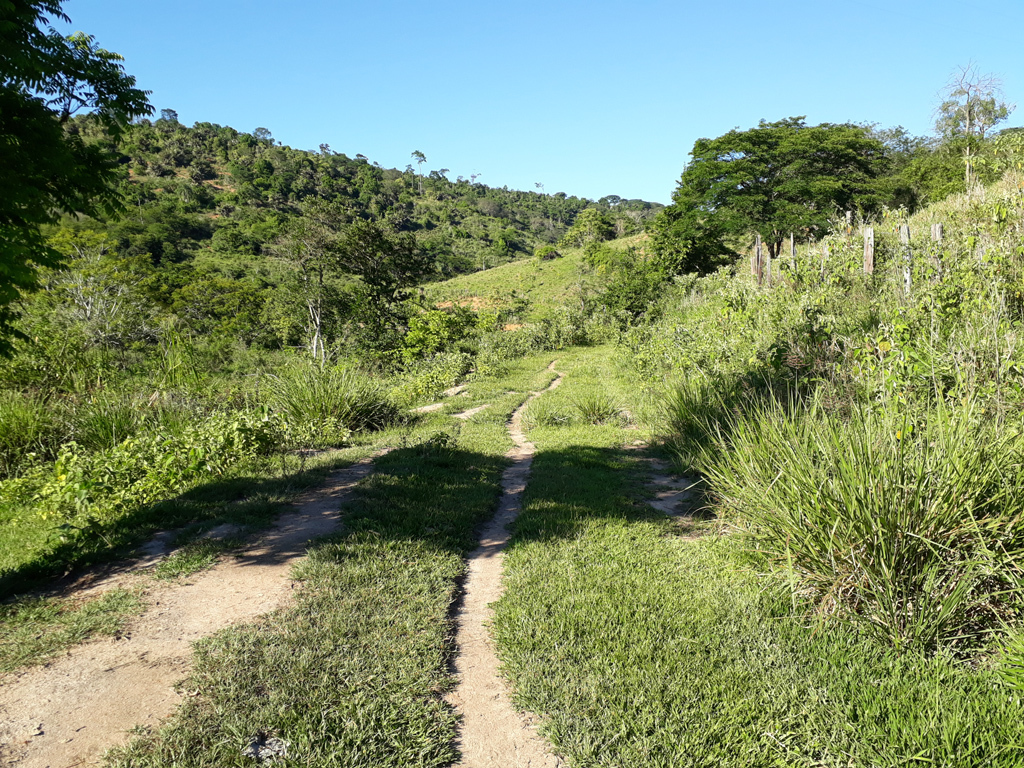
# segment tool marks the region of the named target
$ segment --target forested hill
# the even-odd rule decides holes
[[[126,257],[146,256],[156,265],[170,263],[187,264],[199,253],[258,256],[287,230],[290,220],[302,215],[303,203],[314,198],[342,205],[347,218],[385,221],[397,231],[414,233],[418,246],[429,253],[437,278],[494,266],[533,252],[537,246],[556,242],[585,208],[600,208],[619,236],[638,231],[661,205],[609,195],[596,202],[559,192],[552,194],[489,187],[473,177],[450,179],[447,168],[430,169],[433,163],[416,150],[405,170],[387,169],[358,154],[351,158],[323,144],[317,152],[293,149],[276,142],[265,128],[248,133],[210,123],[181,124],[172,110],[163,110],[158,121],[143,120],[130,127],[116,148],[125,171],[123,190],[130,214],[105,226],[119,254]],[[77,118],[71,128],[87,142],[105,142],[103,130],[92,115]]]

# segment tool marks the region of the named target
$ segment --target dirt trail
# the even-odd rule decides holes
[[[372,470],[371,457],[335,473],[325,486],[300,498],[296,511],[282,515],[275,527],[250,548],[183,583],[156,589],[149,607],[119,639],[102,638],[74,648],[65,656],[45,666],[0,678],[0,764],[28,768],[58,768],[96,764],[106,749],[125,740],[127,730],[136,725],[155,726],[174,711],[180,699],[173,686],[188,673],[192,643],[229,625],[249,621],[286,604],[295,585],[290,578],[291,566],[305,554],[308,540],[332,532],[339,524],[338,508],[355,484]]]
[[[521,511],[522,495],[528,479],[535,446],[526,439],[522,427],[522,413],[530,401],[561,384],[562,375],[558,374],[545,391],[533,393],[513,415],[509,428],[515,447],[506,455],[514,461],[502,477],[503,496],[497,512],[482,534],[480,544],[468,557],[468,572],[464,587],[464,597],[458,612],[456,641],[458,649],[455,666],[459,681],[455,691],[447,697],[463,717],[457,745],[463,755],[458,768],[556,768],[564,763],[550,752],[548,745],[512,705],[504,684],[498,673],[499,665],[487,628],[492,616],[490,605],[502,595],[502,553],[509,539],[508,527]],[[547,369],[554,371],[555,361]]]
[[[649,505],[671,517],[678,517],[692,514],[694,510],[694,503],[698,496],[695,489],[698,481],[693,478],[684,476],[680,477],[671,474],[671,466],[668,462],[657,459],[648,459],[654,471],[648,481],[649,485],[655,492],[653,499],[648,500]]]

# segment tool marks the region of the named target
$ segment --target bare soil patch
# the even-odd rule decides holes
[[[460,711],[462,718],[457,745],[462,754],[459,768],[557,768],[565,764],[551,752],[548,743],[537,735],[528,718],[514,709],[499,671],[499,663],[487,628],[493,615],[490,605],[501,597],[503,551],[509,539],[509,526],[519,514],[535,448],[526,438],[522,426],[522,413],[528,403],[544,392],[534,392],[514,414],[508,427],[515,446],[507,455],[513,462],[502,477],[503,494],[497,513],[482,533],[479,547],[468,556],[468,572],[464,586],[464,596],[456,616],[457,628],[456,640],[458,651],[454,664],[459,683],[447,700]],[[562,378],[560,373],[544,391],[558,387]],[[554,370],[554,361],[548,370]]]
[[[334,531],[339,526],[339,506],[357,482],[372,470],[372,459],[365,459],[334,474],[325,486],[298,499],[296,511],[283,515],[272,530],[247,549],[184,582],[151,590],[149,607],[119,638],[96,640],[74,648],[65,656],[49,664],[0,678],[0,762],[20,768],[56,768],[97,764],[107,749],[125,740],[127,731],[136,725],[155,726],[173,712],[184,693],[174,687],[188,672],[193,642],[228,626],[252,619],[286,605],[296,585],[290,578],[292,565],[305,554],[308,540]]]

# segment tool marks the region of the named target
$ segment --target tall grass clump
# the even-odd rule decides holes
[[[82,449],[99,451],[115,447],[139,431],[146,410],[126,396],[101,395],[95,397],[75,410],[71,417],[71,433],[74,440]]]
[[[367,375],[342,367],[319,367],[307,364],[297,365],[269,378],[265,386],[268,401],[273,409],[284,416],[290,431],[299,431],[310,445],[338,445],[343,443],[350,432],[383,428],[396,420],[399,411],[381,386]]]
[[[592,425],[599,425],[619,421],[623,415],[622,411],[610,397],[599,391],[583,394],[571,399],[572,405],[583,422]]]
[[[60,442],[61,427],[57,415],[44,399],[35,395],[26,395],[19,392],[6,390],[0,392],[0,479],[14,476],[24,464],[30,453],[49,456],[54,453]]]
[[[899,649],[976,651],[1000,625],[1021,618],[1022,555],[1024,551],[1024,458],[1019,430],[998,429],[970,407],[939,406],[917,421],[859,410],[849,419],[836,418],[815,405],[786,407],[772,399],[722,414],[722,402],[707,407],[718,411],[707,417],[691,412],[693,437],[687,443],[717,496],[723,518],[746,538],[750,548],[790,581],[795,599],[807,599],[818,611],[856,624]],[[700,449],[697,435],[703,423],[706,448]]]

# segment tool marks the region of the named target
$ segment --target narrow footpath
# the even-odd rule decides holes
[[[20,768],[59,768],[97,764],[107,749],[126,740],[127,731],[137,725],[156,726],[174,711],[182,696],[173,688],[188,672],[193,642],[231,625],[251,621],[288,603],[295,585],[290,577],[292,565],[306,554],[306,544],[313,538],[331,533],[339,524],[339,508],[354,486],[373,470],[372,457],[336,472],[324,487],[300,497],[296,511],[283,514],[274,528],[248,549],[183,583],[155,589],[149,607],[120,637],[95,640],[76,647],[54,662],[0,679],[0,764]]]
[[[523,494],[528,480],[535,446],[526,439],[522,425],[522,415],[529,402],[560,385],[563,375],[554,371],[555,361],[547,368],[556,373],[556,377],[545,390],[533,393],[514,413],[509,424],[509,432],[515,446],[507,455],[513,462],[502,477],[503,495],[496,514],[482,533],[479,547],[468,556],[468,571],[464,587],[464,596],[456,617],[457,623],[455,671],[458,677],[457,687],[448,697],[448,701],[457,708],[462,718],[457,744],[462,756],[458,768],[557,768],[565,764],[549,751],[549,747],[523,715],[514,709],[503,681],[499,675],[499,663],[487,628],[493,614],[490,604],[500,599],[502,591],[502,555],[510,536],[509,527],[521,511]]]

